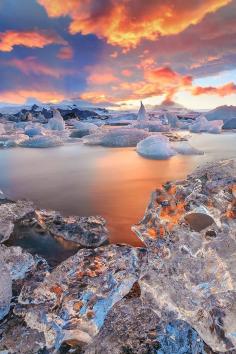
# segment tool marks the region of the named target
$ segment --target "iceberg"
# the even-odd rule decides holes
[[[63,140],[56,136],[36,136],[34,137],[29,139],[19,144],[21,147],[36,148],[46,148],[59,146],[63,145]]]
[[[141,141],[137,144],[136,150],[141,156],[154,159],[167,159],[176,154],[176,153],[172,148],[169,142],[169,139],[164,136],[160,135],[154,135],[148,137]]]
[[[65,130],[65,123],[59,111],[57,110],[53,110],[53,117],[49,119],[48,124],[47,123],[46,127],[51,130],[56,130],[61,131]]]
[[[182,141],[180,142],[176,142],[171,144],[171,147],[178,153],[184,155],[202,155],[205,153],[201,151],[192,146],[187,142],[186,141]]]
[[[177,117],[176,114],[175,114],[171,112],[166,112],[163,116],[166,121],[167,119],[168,124],[173,128],[177,128],[178,126],[178,124],[179,122]]]
[[[147,131],[139,129],[133,128],[119,128],[117,129],[113,129],[106,133],[101,139],[101,145],[109,147],[135,147],[139,141],[140,141],[147,137],[149,134]]]
[[[82,138],[82,137],[90,134],[94,132],[98,129],[98,126],[92,123],[84,122],[80,122],[76,120],[71,121],[71,122],[74,126],[76,129],[72,131],[70,137],[75,138]]]
[[[138,112],[138,116],[137,120],[140,121],[145,120],[146,118],[146,111],[144,106],[141,100],[141,103],[140,108]]]
[[[20,144],[20,143],[25,141],[29,139],[27,135],[19,133],[15,133],[17,134],[5,135],[0,135],[0,147],[7,148],[14,147]]]
[[[27,126],[25,129],[25,134],[29,136],[30,137],[32,137],[38,135],[43,135],[43,128],[39,126]]]
[[[138,121],[132,124],[131,126],[138,129],[146,129],[150,132],[166,132],[170,130],[170,126],[169,125],[165,125],[160,121],[144,120],[146,121]]]
[[[192,132],[196,133],[205,132],[209,133],[218,134],[221,132],[223,124],[224,124],[223,120],[218,120],[208,121],[205,116],[199,116],[193,124],[189,126],[189,130]]]

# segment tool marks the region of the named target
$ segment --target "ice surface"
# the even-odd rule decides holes
[[[174,128],[178,127],[178,124],[179,122],[177,117],[176,114],[175,114],[171,112],[166,112],[164,115],[164,117],[167,121],[170,126]]]
[[[196,120],[189,128],[190,131],[195,133],[206,132],[215,134],[219,134],[221,132],[223,124],[223,121],[221,120],[208,121],[205,116],[201,116],[196,119]]]
[[[29,139],[27,135],[19,133],[15,133],[17,134],[4,135],[0,135],[0,147],[8,148],[10,147],[14,147],[23,142]]]
[[[61,131],[65,130],[65,123],[59,111],[57,110],[53,110],[53,116],[49,121],[47,125],[47,127],[48,129]]]
[[[172,148],[178,153],[184,155],[201,155],[205,153],[197,149],[192,146],[187,142],[186,141],[182,141],[180,142],[175,142],[171,144]]]
[[[168,138],[165,137],[161,135],[153,135],[139,142],[136,149],[138,153],[142,156],[155,159],[167,159],[176,154],[174,150],[172,148],[169,142]]]
[[[86,135],[88,135],[94,132],[98,129],[98,126],[92,123],[85,122],[81,122],[76,120],[71,120],[70,123],[72,123],[76,129],[77,130],[72,131],[71,136],[72,137],[76,137],[80,138]]]
[[[36,136],[34,137],[22,142],[22,143],[19,145],[23,147],[36,148],[46,148],[58,146],[63,145],[63,140],[56,136]]]
[[[138,116],[137,120],[145,120],[146,118],[146,111],[144,106],[142,102],[141,101],[141,105],[140,108],[138,112]]]
[[[137,145],[137,143],[145,138],[149,135],[147,131],[139,129],[133,128],[119,128],[117,129],[113,129],[108,132],[102,137],[101,141],[101,145],[111,147],[133,147]]]
[[[26,126],[25,129],[25,134],[29,136],[30,137],[32,137],[38,135],[43,135],[43,128],[39,126],[33,125],[35,126]]]
[[[165,125],[159,120],[154,121],[152,120],[147,120],[143,121],[136,121],[136,122],[132,124],[132,127],[140,129],[146,129],[150,132],[165,132],[170,130],[170,126],[169,125]]]
[[[0,270],[1,268],[0,277],[0,320],[8,313],[10,309],[10,305],[12,294],[12,282],[9,270],[8,270],[6,265],[4,261],[0,257]]]

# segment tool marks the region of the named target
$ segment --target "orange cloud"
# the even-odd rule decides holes
[[[192,94],[196,96],[199,95],[205,94],[212,95],[218,95],[223,97],[228,95],[235,94],[236,94],[236,85],[232,82],[222,86],[216,87],[208,86],[210,87],[194,87],[192,91]]]
[[[81,94],[80,97],[81,99],[89,101],[95,104],[100,104],[110,102],[115,102],[116,100],[112,97],[105,94],[104,92],[100,91],[89,91]]]
[[[59,44],[66,45],[66,41],[54,32],[43,30],[20,31],[8,30],[10,31],[2,32],[0,34],[0,51],[9,52],[13,50],[14,46],[20,45],[32,48],[42,48],[48,45],[53,44]]]
[[[21,90],[0,92],[0,102],[16,104],[25,104],[28,98],[33,98],[43,103],[58,103],[62,101],[66,97],[62,93],[54,91],[49,91],[27,90],[23,89]]]
[[[81,33],[85,35],[93,33],[100,38],[105,38],[107,42],[113,45],[118,45],[124,48],[128,49],[136,47],[142,39],[155,40],[161,35],[168,35],[180,33],[190,25],[199,23],[207,13],[215,11],[230,2],[232,0],[208,0],[188,1],[186,0],[173,2],[173,0],[160,0],[150,1],[136,0],[134,5],[133,1],[129,0],[109,0],[105,1],[89,0],[84,1],[80,0],[72,0],[68,1],[60,0],[37,0],[45,9],[50,17],[69,16],[71,19],[69,30],[71,34]]]
[[[73,48],[69,46],[64,46],[66,47],[61,47],[59,51],[58,50],[57,58],[61,59],[62,60],[68,60],[72,59],[74,54],[73,49]]]
[[[118,78],[114,76],[115,75],[111,72],[107,71],[108,72],[95,73],[95,72],[90,74],[87,80],[88,83],[95,85],[104,85],[112,83],[118,81]]]
[[[59,78],[64,76],[65,75],[70,75],[75,74],[75,71],[70,69],[51,67],[39,62],[36,57],[26,57],[28,58],[20,59],[11,59],[7,61],[1,61],[0,64],[4,64],[4,65],[16,68],[26,75],[30,75],[31,73],[37,75],[41,75],[50,76],[55,78]]]

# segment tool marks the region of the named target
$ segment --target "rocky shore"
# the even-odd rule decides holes
[[[109,236],[104,218],[98,217],[64,217],[58,212],[37,209],[30,201],[12,201],[0,193],[0,354],[69,353],[106,354],[156,353],[160,354],[175,353],[236,353],[236,160],[224,160],[198,169],[183,181],[168,182],[153,193],[143,219],[131,228],[144,244],[144,248],[136,248],[126,245],[109,244]],[[17,246],[8,246],[11,239],[20,235],[15,230],[22,226],[29,229],[34,228],[40,233],[47,233],[67,246],[74,245],[73,255],[60,263],[53,265],[40,255]]]

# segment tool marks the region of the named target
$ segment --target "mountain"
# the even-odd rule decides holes
[[[154,106],[155,111],[156,110],[161,110],[159,109],[166,110],[175,110],[173,111],[185,110],[186,108],[180,104],[174,101],[167,99],[165,100],[159,105]]]
[[[222,105],[224,106],[220,106],[204,114],[208,120],[222,120],[225,122],[234,119],[236,119],[236,106],[232,106]]]

